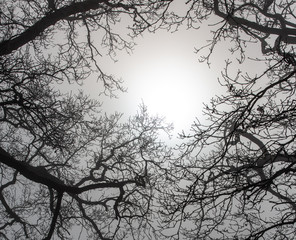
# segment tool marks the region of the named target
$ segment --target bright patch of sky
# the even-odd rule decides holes
[[[136,45],[132,54],[129,54],[124,51],[118,51],[116,57],[117,63],[108,58],[99,59],[99,62],[103,65],[102,69],[118,78],[122,78],[124,85],[127,89],[127,93],[118,93],[118,99],[113,99],[105,98],[103,108],[107,113],[120,112],[124,113],[126,117],[135,114],[138,110],[138,106],[142,103],[148,106],[148,111],[153,115],[165,117],[167,122],[174,124],[175,129],[174,135],[183,130],[189,130],[190,126],[196,118],[203,120],[202,109],[203,111],[203,103],[209,103],[210,99],[216,95],[224,94],[227,89],[222,87],[218,82],[217,79],[225,66],[225,60],[229,57],[233,57],[235,63],[235,58],[229,51],[229,44],[223,43],[218,46],[211,59],[211,68],[205,63],[199,63],[199,55],[194,53],[194,48],[199,48],[205,45],[207,40],[211,39],[210,28],[206,25],[202,25],[201,29],[185,29],[185,27],[173,33],[165,30],[160,30],[155,33],[146,33],[135,39]],[[90,79],[84,83],[88,93],[97,95],[99,91],[95,81]],[[236,72],[238,66],[234,66]]]
[[[111,62],[106,67],[110,73],[124,80],[124,86],[128,87],[126,93],[119,93],[117,99],[104,99],[104,108],[108,112],[123,112],[127,115],[134,114],[142,102],[148,107],[148,111],[152,114],[166,117],[167,122],[173,122],[175,127],[176,132],[189,127],[196,117],[201,117],[203,102],[207,102],[217,91],[218,84],[216,71],[209,69],[207,65],[198,62],[198,56],[194,52],[194,48],[199,42],[199,33],[195,30],[188,31],[184,30],[173,33],[165,31],[160,31],[155,34],[148,33],[143,36],[136,39],[137,44],[132,54],[118,53],[117,59],[116,63]],[[95,91],[92,87],[95,82],[86,82],[90,91]]]

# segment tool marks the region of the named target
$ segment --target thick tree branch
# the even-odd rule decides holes
[[[218,0],[214,0],[214,11],[216,15],[220,17],[225,19],[230,25],[241,26],[248,29],[248,28],[253,29],[262,33],[270,34],[274,34],[280,36],[281,36],[281,41],[291,44],[296,44],[296,29],[294,28],[285,28],[283,29],[264,26],[261,25],[255,22],[250,21],[246,19],[233,16],[226,13],[221,12],[219,8],[219,2]]]
[[[67,185],[62,181],[49,173],[42,167],[34,167],[24,162],[19,161],[14,158],[7,153],[4,149],[0,147],[0,162],[18,171],[20,174],[34,182],[42,184],[59,192],[65,192],[73,194],[80,194],[87,191],[96,189],[107,188],[121,188],[125,185],[130,184],[135,184],[138,183],[134,180],[129,180],[118,182],[106,182],[91,184],[81,187],[71,186]]]
[[[69,5],[56,10],[46,15],[38,21],[33,25],[17,36],[11,39],[4,41],[0,43],[0,56],[6,55],[11,53],[34,39],[42,34],[45,30],[51,26],[55,25],[59,21],[65,19],[70,16],[79,13],[86,12],[90,10],[93,10],[101,8],[103,3],[108,6],[127,9],[129,8],[125,5],[120,3],[116,4],[109,3],[108,0],[88,0],[81,2],[74,2]]]
[[[54,232],[56,223],[61,207],[62,200],[63,196],[63,193],[61,192],[59,192],[57,198],[57,202],[53,218],[52,219],[51,226],[50,224],[50,229],[48,235],[43,239],[46,240],[50,240]]]

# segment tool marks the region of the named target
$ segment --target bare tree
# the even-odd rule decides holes
[[[130,27],[133,35],[137,34],[148,28],[153,31],[162,20],[170,1],[107,1],[103,0],[67,1],[52,0],[44,1],[1,1],[0,24],[0,187],[0,239],[123,239],[132,237],[134,239],[153,238],[156,225],[149,216],[153,216],[157,210],[154,206],[158,182],[167,174],[164,162],[172,154],[157,137],[160,131],[169,132],[170,126],[163,124],[161,119],[149,117],[146,109],[142,106],[138,114],[123,124],[120,113],[109,116],[100,114],[100,103],[90,99],[81,92],[72,93],[59,90],[59,84],[72,83],[78,84],[91,75],[97,76],[103,83],[103,88],[97,90],[113,96],[115,90],[123,89],[120,81],[104,73],[99,64],[99,58],[105,48],[112,58],[116,50],[130,49],[133,45],[123,37],[125,33],[116,32],[116,27],[123,18]]]
[[[293,239],[295,218],[295,65],[295,16],[293,12],[295,5],[294,1],[224,1],[220,0],[204,1],[187,1],[188,11],[184,17],[165,14],[171,1],[111,1],[101,0],[67,1],[50,0],[46,1],[1,1],[0,44],[0,107],[0,163],[1,176],[0,183],[0,236],[5,239],[49,239],[53,238],[68,239],[76,238],[101,239],[157,239],[162,236],[178,239]],[[159,131],[169,131],[170,126],[163,125],[161,119],[149,117],[145,108],[141,107],[140,112],[126,123],[121,123],[120,114],[105,116],[99,114],[99,103],[88,98],[83,93],[63,94],[57,87],[58,83],[79,83],[94,73],[103,83],[102,91],[112,96],[115,90],[122,89],[121,82],[104,73],[100,66],[98,58],[106,49],[111,58],[117,50],[130,49],[131,45],[116,28],[121,20],[126,22],[134,35],[148,29],[152,31],[160,27],[169,27],[186,23],[189,28],[213,15],[220,19],[214,27],[213,38],[205,48],[210,50],[201,60],[210,62],[210,58],[221,40],[228,39],[233,43],[231,50],[242,64],[247,57],[245,51],[250,43],[259,43],[267,67],[255,76],[244,75],[240,72],[233,78],[229,73],[230,61],[227,61],[221,84],[228,89],[227,95],[215,98],[205,109],[209,124],[193,123],[191,134],[183,134],[184,142],[180,159],[173,164],[171,171],[166,170],[172,153],[156,138]],[[160,214],[163,219],[162,229],[156,234],[158,219],[153,219]]]
[[[80,231],[90,239],[123,239],[133,234],[135,238],[141,238],[141,234],[145,234],[143,230],[139,230],[145,223],[149,228],[149,221],[147,216],[151,216],[156,209],[152,207],[153,203],[154,187],[162,178],[161,176],[166,174],[163,162],[170,157],[170,152],[165,147],[163,143],[156,141],[159,130],[169,130],[163,126],[161,120],[156,118],[150,118],[143,107],[138,115],[130,119],[128,123],[119,123],[121,115],[103,116],[97,119],[86,120],[80,119],[75,122],[71,119],[66,122],[72,127],[63,131],[65,135],[70,135],[71,142],[66,142],[67,139],[62,139],[62,143],[51,146],[37,136],[32,136],[29,131],[7,126],[7,131],[1,131],[2,146],[1,151],[1,192],[0,199],[2,204],[1,217],[1,236],[8,239],[17,238],[50,239],[55,231],[56,236],[62,239],[71,239],[76,225],[77,236]],[[77,105],[71,107],[82,107]]]
[[[104,73],[100,66],[98,57],[106,53],[113,56],[117,50],[128,50],[132,48],[132,42],[127,40],[127,35],[135,36],[148,28],[151,31],[155,30],[162,22],[166,11],[171,1],[139,1],[141,2],[96,0],[72,1],[46,0],[42,1],[1,1],[0,48],[1,61],[10,65],[10,71],[33,69],[44,78],[50,76],[51,80],[77,82],[84,79],[92,73],[96,73],[103,82],[106,93],[112,94],[114,90],[122,88],[120,81]],[[117,26],[121,22],[120,28],[129,28],[131,32],[119,31]],[[15,64],[18,67],[12,68]]]
[[[208,45],[209,53],[202,59],[209,62],[213,51],[218,50],[219,42],[224,39],[231,40],[234,57],[241,56],[238,60],[241,64],[247,59],[246,50],[251,43],[257,43],[261,45],[263,57],[254,60],[266,62],[266,68],[253,77],[249,73],[244,74],[239,70],[235,78],[229,70],[233,59],[228,60],[220,82],[227,90],[226,94],[212,99],[211,103],[206,105],[204,111],[207,121],[195,122],[190,133],[183,135],[184,141],[182,156],[172,169],[178,182],[174,190],[168,189],[162,200],[165,210],[163,215],[166,226],[172,229],[170,236],[175,239],[294,239],[295,233],[296,206],[295,183],[296,173],[295,136],[296,113],[295,90],[295,53],[294,49],[296,32],[294,10],[296,6],[294,1],[189,1],[190,7],[185,18],[179,18],[179,24],[189,17],[191,25],[214,14],[219,17],[213,31],[213,38]]]

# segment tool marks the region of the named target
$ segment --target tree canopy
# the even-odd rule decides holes
[[[57,0],[31,1],[1,1],[0,23],[0,237],[6,239],[226,239],[293,239],[295,235],[296,198],[295,193],[295,128],[295,68],[296,64],[294,47],[296,40],[294,1],[254,0],[227,1],[219,0],[190,0],[186,2],[187,10],[184,15],[170,11],[170,5],[175,1],[119,1],[99,0],[61,1]],[[213,98],[203,109],[208,121],[196,121],[189,132],[181,133],[182,143],[173,150],[158,138],[161,132],[169,133],[171,126],[163,122],[162,118],[149,116],[145,106],[140,106],[138,114],[123,123],[120,112],[110,115],[102,114],[100,102],[89,98],[86,94],[78,90],[72,92],[62,87],[78,86],[90,77],[97,77],[102,84],[98,91],[114,97],[116,90],[124,90],[123,82],[104,72],[100,64],[100,56],[107,53],[112,58],[117,51],[132,49],[132,38],[145,31],[155,31],[160,28],[177,30],[180,25],[198,29],[201,23],[206,24],[211,17],[215,23],[210,25],[213,35],[207,45],[197,50],[202,55],[200,60],[209,63],[222,42],[228,41],[232,55],[230,59],[225,59],[226,65],[219,81],[222,87],[227,88],[227,93]],[[256,74],[246,73],[236,68],[255,60],[262,65],[262,70]],[[259,46],[261,53],[253,60],[248,55],[249,46]],[[118,31],[119,24],[125,31]]]
[[[210,62],[212,54],[219,49],[219,41],[231,40],[230,50],[234,58],[226,60],[226,66],[221,76],[220,84],[227,89],[226,95],[214,97],[210,103],[205,106],[204,113],[207,118],[206,123],[197,121],[192,125],[191,133],[183,133],[183,151],[180,159],[173,168],[179,181],[174,190],[168,190],[168,197],[163,200],[167,210],[163,217],[169,227],[176,218],[179,223],[175,237],[184,236],[189,239],[293,239],[295,235],[295,135],[295,53],[294,49],[295,39],[295,1],[223,1],[216,0],[212,1],[189,1],[190,9],[181,21],[190,18],[191,22],[204,21],[212,14],[219,18],[213,26],[213,37],[206,49],[210,51],[200,60]],[[254,75],[238,70],[236,75],[231,64],[237,62],[235,67],[251,61],[264,62],[262,70]],[[260,45],[262,54],[255,59],[248,58],[248,46]]]
[[[145,234],[153,234],[152,230],[143,232],[138,230],[144,225],[151,225],[150,217],[158,210],[154,205],[155,190],[166,174],[163,162],[172,154],[158,138],[160,131],[168,132],[171,127],[163,123],[162,119],[149,116],[145,107],[141,106],[137,115],[132,117],[125,123],[121,119],[121,114],[105,115],[101,113],[100,102],[91,99],[83,92],[72,89],[71,84],[77,85],[90,76],[96,76],[102,83],[102,87],[98,91],[112,96],[116,90],[123,90],[121,82],[110,75],[105,74],[99,63],[99,58],[103,51],[112,57],[116,50],[129,49],[133,46],[131,40],[116,32],[116,26],[121,19],[125,18],[132,35],[137,34],[149,27],[152,29],[162,17],[168,3],[164,1],[151,2],[147,1],[132,2],[128,1],[49,1],[1,1],[0,46],[0,103],[1,107],[0,122],[1,147],[0,152],[1,165],[0,212],[0,238],[5,239],[70,239],[74,238],[91,239],[122,239],[133,236],[143,240]]]

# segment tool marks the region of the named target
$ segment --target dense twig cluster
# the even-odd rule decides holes
[[[263,69],[257,76],[245,75],[240,70],[235,77],[228,73],[232,60],[227,61],[220,83],[227,88],[227,94],[212,99],[211,104],[205,106],[204,112],[209,124],[194,123],[191,133],[183,135],[184,140],[182,157],[175,167],[180,180],[175,190],[168,191],[168,197],[162,200],[167,209],[165,217],[168,227],[177,220],[179,224],[174,236],[185,236],[190,239],[293,239],[295,235],[296,198],[294,181],[296,176],[295,139],[296,108],[295,95],[295,56],[294,47],[296,34],[294,9],[296,4],[292,1],[214,1],[189,1],[192,5],[186,17],[205,20],[210,12],[220,17],[220,21],[215,27],[213,38],[209,44],[210,52],[202,59],[209,61],[214,49],[218,50],[217,44],[223,39],[230,39],[233,43],[232,53],[241,55],[237,59],[241,64],[247,59],[246,50],[249,43],[260,43],[264,60],[267,64],[267,69]],[[193,8],[197,15],[192,15]]]
[[[138,230],[141,225],[150,225],[149,215],[153,215],[156,209],[152,208],[154,192],[153,187],[161,178],[155,178],[155,174],[164,175],[163,162],[170,156],[170,152],[157,138],[159,131],[169,132],[170,126],[164,125],[161,119],[149,117],[145,108],[141,107],[139,113],[126,123],[122,123],[120,114],[105,116],[100,113],[100,103],[90,99],[80,91],[61,90],[75,84],[82,84],[82,80],[95,75],[102,81],[102,89],[98,89],[98,93],[103,92],[112,96],[116,90],[124,90],[120,81],[104,73],[99,63],[99,58],[103,53],[103,48],[112,57],[116,50],[130,50],[133,45],[125,36],[124,31],[116,33],[116,28],[123,17],[130,25],[131,35],[138,34],[148,28],[153,31],[161,21],[170,1],[104,1],[97,0],[73,1],[46,0],[42,1],[1,1],[0,24],[0,160],[1,164],[0,185],[0,239],[50,239],[55,236],[61,239],[70,239],[76,234],[88,239],[121,239],[151,233],[154,226],[144,233]]]
[[[294,1],[254,0],[227,1],[221,0],[195,0],[187,1],[188,10],[183,17],[169,10],[172,0],[162,1],[57,0],[1,1],[0,23],[0,236],[4,239],[72,239],[74,233],[78,239],[188,239],[293,239],[295,235],[296,204],[295,185],[296,172],[295,141],[296,118],[295,103],[295,54],[294,47],[296,40]],[[213,37],[200,51],[209,50],[200,60],[209,63],[220,42],[230,40],[233,59],[227,60],[220,82],[228,91],[225,95],[214,98],[205,108],[206,123],[194,122],[191,132],[182,136],[184,141],[179,147],[180,157],[171,163],[173,152],[157,139],[160,131],[169,132],[171,127],[163,123],[162,119],[150,117],[143,105],[138,114],[123,124],[120,114],[104,115],[100,114],[100,103],[90,99],[81,92],[64,91],[58,87],[73,83],[78,84],[90,76],[96,75],[104,87],[98,91],[114,96],[114,90],[124,90],[120,81],[105,73],[99,63],[99,57],[105,52],[112,57],[117,50],[131,49],[133,44],[125,38],[126,33],[118,31],[122,19],[128,24],[122,28],[131,30],[130,34],[134,36],[146,30],[153,31],[162,28],[178,30],[180,25],[198,29],[198,24],[214,16]],[[233,77],[231,62],[236,61],[241,64],[250,61],[247,51],[249,44],[259,44],[262,54],[261,60],[266,63],[261,72],[254,76],[243,74],[241,70]]]

